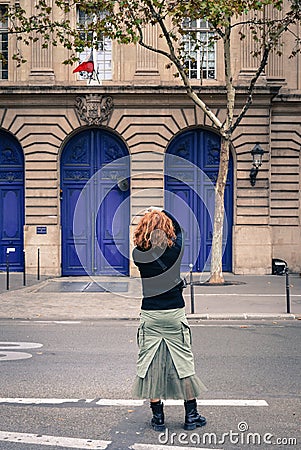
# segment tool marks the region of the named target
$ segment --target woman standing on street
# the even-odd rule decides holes
[[[155,431],[164,431],[165,425],[162,399],[184,399],[185,417],[184,430],[191,430],[206,424],[206,419],[198,413],[196,398],[201,391],[207,390],[195,373],[194,358],[191,349],[191,335],[190,328],[185,315],[185,305],[182,293],[183,287],[183,281],[180,276],[180,268],[183,251],[183,237],[180,225],[171,214],[158,208],[150,208],[139,222],[134,233],[134,242],[133,259],[139,270],[142,281],[143,295],[140,319],[140,324],[137,335],[139,350],[137,365],[137,374],[134,386],[134,395],[139,398],[150,398],[150,405],[153,415],[151,424]]]

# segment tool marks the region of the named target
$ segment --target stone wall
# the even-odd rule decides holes
[[[25,156],[25,203],[26,207],[25,240],[28,268],[35,270],[37,258],[36,253],[38,246],[41,251],[42,273],[60,274],[61,243],[60,234],[60,154],[67,139],[86,125],[77,115],[74,105],[77,96],[84,96],[88,93],[112,95],[115,107],[111,119],[102,125],[115,132],[125,141],[131,155],[131,223],[135,223],[141,212],[147,205],[163,206],[164,165],[163,157],[170,140],[180,132],[190,127],[200,126],[210,129],[211,124],[203,113],[194,107],[184,93],[176,89],[142,87],[138,88],[78,88],[75,95],[74,90],[62,89],[52,90],[46,88],[21,88],[13,95],[2,89],[0,116],[0,126],[15,135],[23,147]],[[235,171],[234,186],[233,269],[234,273],[270,273],[272,256],[287,259],[291,269],[298,272],[301,268],[300,209],[300,123],[300,103],[296,96],[293,100],[288,96],[273,101],[271,89],[263,87],[258,93],[252,107],[236,132],[233,141],[233,154]],[[249,172],[252,165],[250,151],[257,141],[266,150],[255,187],[250,187]],[[224,91],[209,89],[205,98],[221,119],[224,115]],[[36,226],[47,225],[47,235],[36,235]]]

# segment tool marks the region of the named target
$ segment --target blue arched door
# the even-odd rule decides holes
[[[129,229],[129,161],[127,148],[121,140],[112,133],[100,128],[90,128],[78,133],[69,140],[63,150],[61,160],[61,214],[62,236],[62,275],[82,275],[87,273],[91,275],[110,275],[117,274],[128,275]],[[126,177],[126,182],[121,184],[117,181]]]
[[[220,146],[220,138],[217,134],[203,129],[198,128],[185,131],[172,140],[168,148],[165,163],[165,207],[176,215],[185,231],[185,249],[183,257],[182,270],[188,272],[190,263],[194,262],[194,271],[202,272],[210,270],[211,251],[213,227],[215,193],[214,188],[218,174]],[[233,210],[233,161],[231,155],[229,163],[229,169],[225,193],[225,223],[223,239],[224,244],[223,263],[223,271],[232,271],[232,232]]]
[[[16,139],[9,133],[0,129],[0,234],[1,238],[0,243],[0,270],[4,270],[6,266],[6,259],[7,249],[11,249],[8,255],[9,258],[10,270],[15,271],[22,271],[24,265],[23,250],[24,205],[24,158],[22,148]]]

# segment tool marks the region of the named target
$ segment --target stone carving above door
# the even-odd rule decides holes
[[[79,97],[76,98],[75,108],[81,120],[85,122],[89,125],[101,125],[102,123],[110,118],[114,108],[113,97],[96,94],[90,94],[85,96]]]

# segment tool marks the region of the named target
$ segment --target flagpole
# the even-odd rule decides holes
[[[97,66],[97,58],[95,58],[95,54],[96,50],[93,46],[93,74],[94,72],[98,83],[99,85],[100,83],[100,79],[99,81],[97,70],[96,72]],[[97,22],[97,16],[95,13],[93,16],[93,23],[96,24]],[[95,31],[93,34],[93,42],[94,44],[96,37],[97,39],[97,34]]]
[[[99,85],[100,84],[100,80],[98,76],[98,73],[96,69],[97,63],[97,58],[95,58],[95,54],[96,50],[94,46],[96,43],[97,36],[96,32],[93,32],[93,39],[91,43],[92,47],[90,47],[90,55],[83,61],[73,70],[73,73],[80,72],[87,72],[89,80],[87,84],[91,84],[92,79],[94,80],[96,77],[96,79]],[[95,14],[92,22],[96,23],[97,18]],[[94,79],[94,75],[95,73],[95,78]]]

